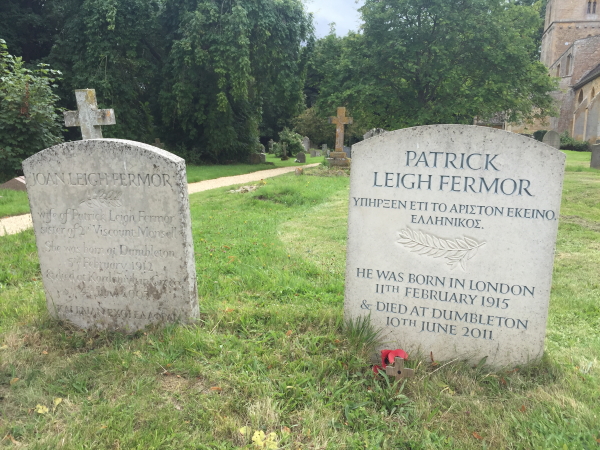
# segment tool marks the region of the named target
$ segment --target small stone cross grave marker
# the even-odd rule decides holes
[[[386,375],[391,377],[391,376],[395,377],[396,381],[404,379],[414,377],[414,369],[409,369],[404,367],[404,359],[400,357],[395,357],[394,364],[386,366]]]
[[[343,152],[344,132],[344,125],[353,123],[353,118],[349,117],[345,117],[346,113],[346,107],[337,107],[337,117],[329,117],[329,123],[336,124],[336,139],[335,148],[336,152]]]
[[[115,125],[116,121],[113,109],[98,110],[96,96],[94,89],[75,90],[78,111],[68,111],[64,112],[65,126],[70,127],[80,126],[83,140],[94,139],[102,139],[102,134],[101,125]]]

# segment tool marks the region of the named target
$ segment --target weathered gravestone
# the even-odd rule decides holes
[[[550,130],[544,135],[542,142],[556,149],[560,149],[560,135],[556,131]]]
[[[353,123],[353,117],[345,117],[346,111],[346,107],[337,107],[337,117],[329,117],[329,124],[336,124],[336,131],[335,152],[328,152],[328,157],[327,161],[330,166],[349,167],[351,162],[344,151],[343,141],[344,143],[344,125]]]
[[[352,147],[344,146],[343,150],[346,154],[347,158],[352,158]]]
[[[310,152],[311,157],[318,157],[322,156],[321,150],[311,149]]]
[[[309,152],[310,150],[310,140],[309,138],[305,136],[302,140],[302,144],[304,149],[304,152]]]
[[[25,160],[23,164],[48,309],[52,316],[68,321],[82,328],[114,329],[132,332],[151,324],[185,321],[198,316],[196,277],[188,198],[185,160],[153,146],[131,141],[111,139],[99,139],[65,143],[44,150]]]
[[[296,158],[295,162],[300,163],[306,163],[306,154],[303,152],[298,152],[296,156]]]
[[[600,169],[600,144],[595,144],[597,145],[592,145],[590,146],[592,155],[591,156],[591,161],[590,166],[591,168]]]
[[[287,144],[288,143],[284,142],[280,145],[282,145],[282,155],[281,160],[288,160],[289,158],[287,154]]]
[[[564,170],[565,155],[537,141],[514,134],[489,128],[457,125],[438,125],[399,130],[355,144],[351,181],[345,301],[346,318],[369,315],[374,326],[383,330],[384,346],[429,354],[440,360],[459,358],[477,362],[485,357],[494,366],[520,364],[540,358],[543,349]]]
[[[75,91],[78,111],[68,111],[64,112],[65,127],[73,127],[77,126],[81,128],[82,140],[93,139],[99,139],[103,137],[102,132],[101,125],[112,125],[116,124],[114,110],[110,109],[100,110],[97,107],[96,95],[94,89],[83,89]]]
[[[264,164],[265,162],[266,164],[266,152],[265,154],[264,152],[259,154],[260,158],[260,163]]]
[[[327,144],[323,144],[322,146],[322,150],[323,152],[327,152],[328,151],[328,147]]]
[[[18,191],[27,191],[25,177],[23,176],[19,176],[21,177],[16,177],[2,184],[0,184],[0,189],[4,189]]]
[[[261,155],[257,153],[253,153],[249,155],[249,164],[253,165],[257,164],[261,164],[262,160]]]
[[[365,140],[375,136],[383,135],[384,134],[388,132],[384,129],[380,128],[373,128],[363,135],[363,139]]]
[[[273,153],[273,150],[274,142],[271,138],[268,142],[268,153]]]

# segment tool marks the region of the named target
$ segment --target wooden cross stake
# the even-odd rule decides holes
[[[353,123],[353,118],[349,117],[345,117],[346,113],[346,107],[337,107],[337,117],[329,117],[329,123],[337,125],[336,130],[336,141],[335,148],[336,152],[343,152],[344,132],[344,125]]]
[[[414,377],[414,370],[412,369],[404,368],[404,359],[399,357],[395,357],[394,365],[386,365],[386,375],[390,376],[394,376],[396,381],[404,379]]]
[[[78,111],[68,111],[64,112],[65,125],[68,127],[80,126],[83,140],[92,139],[102,139],[102,134],[101,125],[112,125],[116,124],[114,110],[110,109],[103,110],[99,110],[97,106],[96,95],[94,89],[75,90]]]

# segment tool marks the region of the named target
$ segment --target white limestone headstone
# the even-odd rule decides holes
[[[556,149],[560,149],[560,135],[556,131],[550,130],[544,135],[542,142]]]
[[[309,138],[305,136],[302,140],[302,144],[304,149],[305,154],[310,152],[310,140]]]
[[[565,160],[564,154],[532,139],[492,128],[456,125],[436,125],[401,130],[374,137],[354,145],[350,195],[345,304],[346,318],[370,315],[373,325],[381,330],[385,348],[399,348],[444,360],[459,358],[476,362],[485,357],[490,365],[503,366],[525,363],[539,358],[543,352]]]
[[[188,321],[198,316],[196,277],[186,177],[185,160],[153,146],[131,141],[111,139],[98,139],[71,142],[48,148],[25,160],[23,164],[48,309],[51,315],[86,329],[95,328],[133,332],[151,324]]]

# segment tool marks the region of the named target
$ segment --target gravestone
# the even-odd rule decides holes
[[[268,153],[271,153],[272,155],[273,151],[274,142],[271,138],[268,142]]]
[[[155,141],[154,146],[158,148],[164,149],[164,143],[161,143],[161,142],[159,138],[155,138]]]
[[[253,153],[249,155],[249,164],[253,165],[258,164],[260,164],[262,161],[261,155],[257,153]]]
[[[351,178],[345,300],[346,319],[369,315],[376,329],[382,329],[382,343],[387,348],[399,348],[444,360],[459,358],[476,362],[487,356],[487,363],[496,366],[523,364],[542,357],[566,155],[537,141],[496,129],[457,125],[436,125],[399,130],[355,144]]]
[[[260,163],[264,164],[265,162],[266,164],[266,153],[261,153],[259,154],[260,158]]]
[[[296,156],[296,158],[295,162],[300,163],[306,163],[306,154],[303,152],[298,152]]]
[[[68,111],[64,112],[65,127],[73,127],[77,126],[81,128],[82,140],[93,139],[102,139],[102,134],[101,125],[116,125],[114,110],[111,109],[99,110],[97,106],[96,95],[94,89],[75,90],[78,111]]]
[[[287,144],[288,143],[284,142],[282,144],[282,155],[281,160],[288,160],[289,158],[287,154]]]
[[[600,169],[600,144],[590,145],[591,151],[591,161],[590,166],[591,168]]]
[[[302,140],[302,144],[304,149],[304,152],[309,152],[310,150],[310,140],[309,138],[305,136]]]
[[[336,125],[336,135],[335,152],[329,152],[327,161],[330,166],[349,167],[351,162],[344,150],[343,142],[344,140],[344,125],[353,123],[353,118],[345,116],[346,112],[346,107],[337,107],[337,117],[329,117],[329,123]]]
[[[48,309],[52,316],[86,329],[94,328],[133,332],[151,324],[186,322],[198,316],[197,290],[185,164],[184,159],[153,146],[131,141],[111,139],[97,139],[64,143],[39,152],[23,162],[29,200]]]
[[[322,146],[322,150],[323,152],[327,152],[328,151],[328,147],[327,144],[323,144]]]
[[[346,145],[343,149],[343,150],[346,154],[347,158],[351,158],[352,152],[352,147],[348,147]]]
[[[4,189],[18,191],[27,191],[25,177],[23,176],[19,176],[21,177],[16,177],[0,185],[0,189]]]
[[[388,132],[384,129],[380,128],[373,128],[363,135],[363,139],[365,140],[370,138],[373,137],[385,134]]]
[[[321,150],[311,149],[310,152],[311,157],[318,157],[322,156]]]
[[[560,149],[560,135],[556,131],[550,130],[544,135],[543,140],[542,142],[556,149]]]

